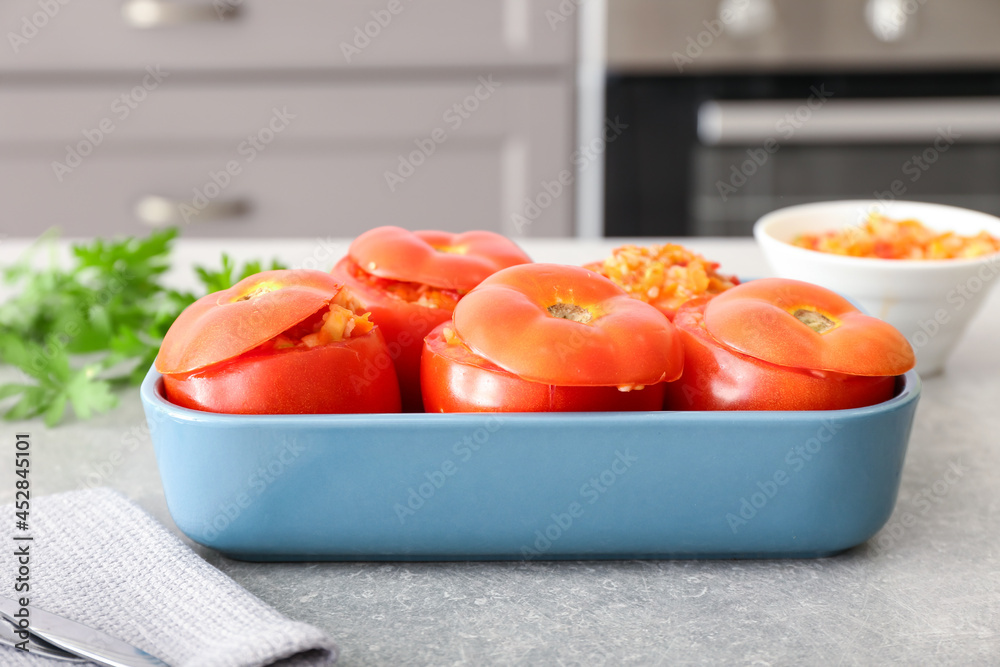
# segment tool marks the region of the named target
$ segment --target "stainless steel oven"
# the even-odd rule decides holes
[[[622,0],[609,4],[607,115],[629,125],[606,154],[605,233],[612,236],[651,235],[745,235],[759,215],[786,205],[837,198],[910,199],[954,204],[1000,214],[1000,41],[994,37],[1000,25],[1000,3],[971,0],[728,0],[704,2]]]

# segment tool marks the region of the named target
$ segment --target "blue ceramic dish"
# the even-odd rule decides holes
[[[913,371],[900,378],[897,396],[883,404],[852,410],[787,412],[676,412],[569,414],[224,415],[188,410],[165,401],[159,374],[151,369],[141,389],[168,506],[177,525],[190,538],[234,558],[250,560],[451,560],[605,558],[754,558],[827,556],[864,542],[886,523],[894,507],[921,381]]]

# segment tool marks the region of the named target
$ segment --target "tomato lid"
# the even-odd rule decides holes
[[[187,373],[240,355],[258,346],[310,317],[328,305],[341,289],[341,284],[331,275],[321,271],[303,270],[272,270],[249,276],[230,288],[204,296],[186,308],[173,323],[166,334],[154,364],[158,372],[166,374]]]
[[[502,270],[486,279],[455,305],[454,329],[472,351],[500,367],[529,381],[566,386],[612,386],[645,385],[677,379],[683,369],[683,352],[675,328],[667,318],[654,307],[633,298],[609,280],[582,267],[547,264],[527,264]]]
[[[890,324],[861,312],[846,299],[823,287],[797,280],[770,278],[750,281],[732,288],[712,298],[706,305],[704,319],[706,329],[715,340],[729,348],[767,362],[784,366],[865,376],[885,376],[902,374],[915,366],[914,352],[906,338]]]

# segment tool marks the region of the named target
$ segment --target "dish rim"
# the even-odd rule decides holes
[[[750,422],[767,421],[815,420],[835,416],[839,418],[872,416],[891,411],[917,399],[922,391],[922,382],[916,371],[912,369],[897,377],[898,392],[887,401],[864,407],[833,410],[772,411],[760,410],[718,411],[555,412],[478,412],[456,413],[360,413],[338,414],[242,414],[205,412],[182,407],[169,402],[162,393],[162,375],[151,366],[140,387],[140,395],[143,403],[157,412],[180,421],[227,426],[237,426],[250,423],[257,427],[268,426],[295,428],[307,426],[351,426],[359,424],[375,424],[409,426],[440,423],[444,425],[477,421],[489,416],[500,417],[505,423],[539,421],[560,426],[568,425],[579,426],[581,419],[594,420],[635,422],[636,420],[729,422],[742,420]]]

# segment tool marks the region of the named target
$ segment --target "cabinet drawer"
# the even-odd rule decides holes
[[[48,161],[0,158],[0,179],[4,184],[3,233],[14,237],[36,234],[55,224],[68,236],[148,233],[137,212],[138,203],[144,202],[146,216],[162,210],[162,204],[149,200],[152,195],[181,204],[172,213],[185,236],[208,237],[352,236],[377,225],[392,224],[410,228],[436,228],[458,231],[479,227],[517,235],[509,220],[514,207],[506,200],[507,191],[518,186],[504,179],[524,179],[524,173],[507,174],[509,157],[501,143],[454,145],[428,162],[392,194],[381,174],[396,156],[387,150],[342,151],[333,154],[263,153],[249,164],[225,153],[191,156],[97,156],[61,185],[52,179]],[[545,210],[533,226],[552,235],[568,235],[570,195]],[[225,174],[227,163],[238,162],[240,169],[234,176]]]
[[[392,68],[569,65],[573,60],[575,36],[573,3],[565,2],[561,14],[559,0],[434,0],[367,0],[356,2],[332,2],[328,0],[91,0],[63,3],[67,0],[19,0],[0,3],[0,21],[9,44],[0,50],[0,71],[32,71],[139,70],[154,63],[168,70],[239,70]],[[160,27],[137,28],[143,20],[164,21]]]
[[[99,104],[86,122],[60,112],[60,92],[27,91],[0,93],[0,192],[5,208],[0,233],[25,237],[57,224],[70,236],[144,232],[136,204],[155,195],[190,207],[172,209],[189,236],[351,236],[375,225],[392,224],[413,228],[490,229],[513,235],[560,236],[572,233],[572,186],[555,183],[560,171],[570,170],[572,88],[562,84],[520,84],[507,82],[455,126],[460,116],[448,114],[470,96],[470,86],[448,85],[415,88],[343,87],[307,91],[293,88],[216,91],[165,89],[95,142],[102,118]],[[543,182],[550,185],[529,225],[515,225],[514,214],[526,215],[527,200],[544,192]],[[274,110],[286,108],[297,116],[285,123]],[[106,95],[88,91],[72,93],[107,101]]]
[[[191,83],[162,76],[158,85],[149,74],[141,71],[127,83],[78,86],[7,84],[0,86],[0,145],[19,145],[41,150],[55,157],[69,144],[78,142],[103,124],[108,130],[101,148],[126,144],[197,147],[210,143],[229,148],[267,124],[277,109],[294,116],[281,136],[283,144],[289,141],[333,141],[350,143],[400,140],[400,150],[439,125],[453,135],[493,135],[515,132],[533,134],[532,140],[542,141],[551,133],[570,135],[573,115],[571,81],[527,81],[506,74],[458,75],[445,82],[415,81],[394,83],[345,81],[308,85]]]

